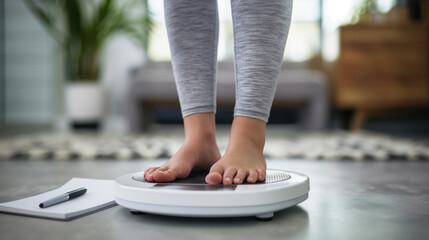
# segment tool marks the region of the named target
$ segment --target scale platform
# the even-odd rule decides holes
[[[280,170],[268,169],[265,181],[252,184],[226,185],[221,184],[217,185],[210,185],[205,183],[205,177],[208,172],[192,172],[188,178],[179,180],[169,183],[158,183],[146,181],[143,176],[143,172],[128,174],[117,178],[115,182],[115,199],[118,204],[129,209],[133,213],[139,213],[139,212],[173,216],[196,217],[229,217],[254,216],[259,219],[272,219],[275,212],[295,205],[307,199],[309,190],[309,180],[307,176],[299,173]]]

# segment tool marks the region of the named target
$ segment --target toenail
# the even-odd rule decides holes
[[[226,183],[227,182],[231,182],[231,179],[229,178],[225,178]]]
[[[240,182],[241,179],[239,178],[235,178],[236,183],[237,182]]]
[[[249,177],[249,181],[253,181],[255,179],[253,177]]]

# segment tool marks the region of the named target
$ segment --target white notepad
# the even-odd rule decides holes
[[[68,220],[116,205],[114,198],[114,180],[108,180],[90,179],[82,178],[73,178],[62,186],[54,190],[31,197],[14,201],[3,203],[0,204],[0,212],[4,212],[9,213],[48,218],[63,220]],[[40,203],[57,196],[81,187],[87,188],[87,192],[83,195],[65,202],[49,207],[43,209],[39,207]]]

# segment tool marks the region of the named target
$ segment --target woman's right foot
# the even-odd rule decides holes
[[[170,182],[176,179],[180,179],[188,177],[192,170],[209,170],[211,166],[221,158],[221,156],[216,142],[215,133],[215,126],[214,113],[201,113],[190,115],[184,118],[185,134],[185,140],[182,146],[171,159],[161,166],[148,168],[144,173],[144,177],[147,181],[154,182]]]

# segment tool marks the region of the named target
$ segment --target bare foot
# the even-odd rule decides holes
[[[221,155],[218,149],[215,136],[215,124],[214,113],[202,113],[190,115],[184,118],[185,136],[185,140],[182,146],[171,159],[160,167],[152,167],[146,170],[143,177],[148,181],[161,182],[169,182],[173,181],[177,178],[186,178],[193,169],[204,170],[208,170],[214,163],[220,159]]]
[[[212,166],[209,173],[205,179],[208,184],[218,184],[222,183],[226,185],[235,184],[240,184],[246,181],[249,183],[254,183],[258,181],[265,181],[266,171],[266,163],[263,154],[263,150],[265,142],[265,130],[266,122],[252,118],[240,116],[236,116],[231,127],[229,143],[226,152],[223,157]]]

